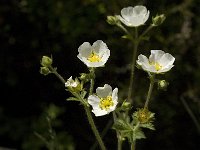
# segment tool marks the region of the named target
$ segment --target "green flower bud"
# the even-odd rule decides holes
[[[122,104],[121,108],[124,110],[130,110],[131,108],[131,103],[130,103],[126,101],[125,100]]]
[[[47,56],[43,56],[41,61],[41,65],[44,67],[48,67],[51,66],[53,61],[51,60],[53,59]]]
[[[166,90],[169,84],[167,81],[163,80],[159,80],[158,83],[158,89],[162,90]]]
[[[166,18],[164,14],[160,14],[162,15],[156,15],[156,16],[152,18],[153,26],[158,26],[162,24]]]
[[[115,16],[107,16],[107,20],[108,24],[112,25],[116,25],[116,24],[120,23],[119,19]]]
[[[40,67],[40,73],[44,75],[47,75],[52,72],[46,67]]]

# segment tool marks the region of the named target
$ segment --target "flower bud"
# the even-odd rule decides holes
[[[47,56],[43,56],[41,61],[41,65],[44,67],[48,67],[52,65],[52,58],[51,58]]]
[[[166,90],[169,84],[167,81],[163,80],[159,80],[158,83],[158,89],[162,90]]]
[[[40,67],[40,73],[44,75],[47,75],[52,72],[46,67]]]
[[[68,91],[74,92],[78,92],[82,90],[83,86],[79,81],[77,78],[74,80],[72,79],[72,75],[67,81],[65,84],[65,88],[66,87],[70,90]]]
[[[156,15],[156,16],[152,18],[153,26],[158,26],[162,24],[166,18],[164,14],[160,14],[162,15]]]
[[[114,16],[113,16],[107,16],[107,20],[108,24],[113,25],[115,25],[121,22],[119,20],[118,17]]]
[[[131,106],[131,103],[130,103],[126,101],[125,100],[122,104],[121,108],[124,110],[130,110]]]

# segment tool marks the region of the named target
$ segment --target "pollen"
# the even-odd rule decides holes
[[[162,69],[162,66],[157,62],[150,62],[150,65],[153,65],[155,67],[156,71],[158,71]]]
[[[101,61],[101,59],[98,55],[93,52],[92,52],[88,58],[89,61],[92,62],[97,62]]]
[[[114,103],[111,96],[107,96],[106,98],[101,98],[100,101],[99,106],[102,110],[105,109],[103,110],[108,110],[110,107],[114,105]]]

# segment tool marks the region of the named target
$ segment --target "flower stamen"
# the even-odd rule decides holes
[[[157,62],[150,62],[150,65],[153,65],[155,67],[156,71],[158,71],[162,69],[162,65],[161,65]]]
[[[98,55],[93,52],[92,52],[88,58],[88,61],[93,62],[100,62],[101,60],[101,59]]]
[[[105,109],[103,110],[108,110],[110,107],[114,105],[114,103],[111,96],[107,96],[106,98],[101,98],[100,101],[99,106],[102,110]]]

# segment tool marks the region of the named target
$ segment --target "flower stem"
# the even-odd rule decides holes
[[[106,148],[103,142],[97,129],[95,125],[94,121],[92,117],[92,115],[89,108],[90,107],[84,106],[84,108],[86,112],[86,113],[89,123],[91,126],[93,132],[101,148],[101,150],[106,150]]]
[[[144,108],[148,109],[148,106],[149,102],[152,92],[155,81],[155,75],[150,75],[150,83],[148,93],[144,107]]]
[[[131,67],[130,80],[128,92],[128,102],[133,103],[133,101],[131,101],[132,92],[133,84],[133,80],[135,68],[136,58],[138,47],[139,43],[138,36],[138,31],[136,26],[135,28],[135,41],[133,41],[134,46],[132,60]]]
[[[51,67],[53,66],[49,66],[49,68],[51,72],[52,73],[56,75],[60,80],[64,85],[66,81],[65,80],[57,71],[56,68]]]
[[[144,35],[148,33],[154,26],[151,24],[139,37],[139,39],[140,41],[143,36],[144,38]]]
[[[121,138],[120,134],[116,129],[117,138],[118,142],[117,140],[118,144],[117,145],[117,150],[122,150],[122,144],[123,142]],[[113,114],[113,119],[115,123],[117,118],[117,117],[114,111]]]
[[[135,142],[131,144],[131,150],[135,150]]]
[[[95,72],[95,68],[90,68],[89,70],[92,77],[91,76],[90,83],[90,88],[89,95],[92,95],[93,93],[94,86]]]

